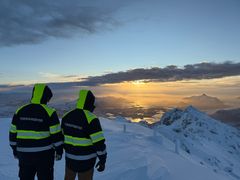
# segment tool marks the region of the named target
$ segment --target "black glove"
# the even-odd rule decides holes
[[[55,160],[58,161],[62,159],[62,154],[55,154]]]
[[[97,171],[101,172],[105,170],[105,162],[99,161],[98,162],[95,167],[96,169],[97,167]]]
[[[55,160],[58,161],[62,159],[63,150],[63,146],[62,145],[58,147],[57,147],[55,151]]]

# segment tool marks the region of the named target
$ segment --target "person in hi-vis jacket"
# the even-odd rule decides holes
[[[53,176],[54,156],[56,160],[60,160],[62,156],[63,150],[63,137],[59,120],[56,111],[48,106],[47,105],[52,96],[52,92],[48,86],[44,84],[35,84],[33,89],[32,96],[30,103],[24,105],[17,110],[14,115],[12,121],[10,128],[9,135],[10,145],[13,151],[14,157],[19,160],[19,176],[20,180],[34,180],[36,174],[39,180],[53,180]]]
[[[62,130],[64,137],[64,145],[66,162],[65,173],[65,180],[74,180],[77,174],[79,180],[93,180],[94,165],[99,172],[104,171],[107,155],[104,135],[100,123],[99,119],[93,114],[95,98],[93,94],[90,90],[80,90],[76,108],[68,112],[63,116],[62,121]],[[95,165],[97,157],[99,161]]]

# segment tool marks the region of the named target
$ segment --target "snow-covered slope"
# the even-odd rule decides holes
[[[95,179],[102,180],[194,180],[232,180],[237,179],[227,174],[213,170],[206,165],[199,162],[197,157],[186,156],[180,149],[179,153],[175,153],[175,145],[172,141],[158,133],[155,132],[151,129],[132,123],[127,122],[122,119],[115,121],[101,118],[101,122],[105,133],[108,152],[108,157],[106,169],[103,173],[95,172]],[[8,129],[10,122],[10,118],[6,119],[0,119],[0,180],[17,180],[17,170],[18,172],[17,161],[12,156],[8,143]],[[64,158],[63,160],[55,163],[55,180],[61,180],[64,176]],[[221,153],[221,149],[217,152]],[[126,127],[124,131],[124,126]]]
[[[236,179],[240,179],[240,131],[233,127],[227,125],[211,118],[207,115],[199,111],[190,105],[186,110],[174,109],[168,112],[161,118],[160,122],[155,124],[154,128],[179,145],[179,149],[183,150],[182,154],[184,157],[196,163],[199,163],[208,168],[212,170],[221,174],[225,174],[231,176]],[[187,153],[183,153],[185,151]]]

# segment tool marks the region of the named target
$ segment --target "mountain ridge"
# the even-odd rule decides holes
[[[175,108],[170,111],[164,114],[159,122],[154,124],[153,128],[174,142],[179,142],[179,148],[184,151],[186,157],[190,157],[194,156],[198,157],[201,164],[205,164],[209,168],[210,168],[214,171],[219,171],[240,179],[240,171],[239,173],[240,165],[240,132],[238,129],[223,123],[212,118],[192,106],[190,106],[183,110]]]
[[[183,98],[182,101],[179,106],[182,107],[186,107],[190,105],[194,106],[202,110],[219,109],[228,107],[225,103],[218,98],[216,97],[210,96],[204,93],[200,95],[197,95]]]

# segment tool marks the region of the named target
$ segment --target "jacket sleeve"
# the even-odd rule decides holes
[[[13,151],[14,156],[16,156],[17,139],[17,125],[18,117],[15,113],[14,116],[13,116],[9,131],[9,142],[11,147]]]
[[[89,135],[96,150],[97,155],[100,161],[104,163],[106,162],[107,155],[105,142],[105,138],[101,126],[100,122],[98,118],[94,118],[89,124],[89,130],[88,128],[89,134]]]
[[[55,149],[57,154],[62,155],[63,151],[63,137],[61,127],[58,116],[57,115],[56,111],[51,115],[50,120],[49,127],[50,131],[50,135],[52,143]]]

